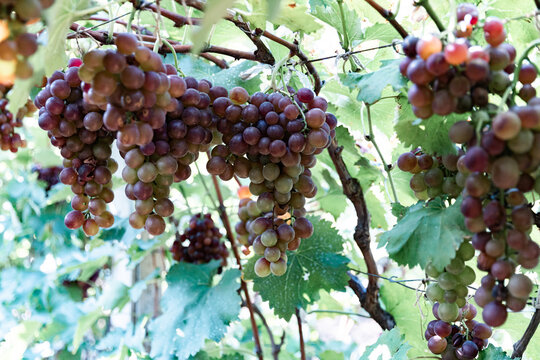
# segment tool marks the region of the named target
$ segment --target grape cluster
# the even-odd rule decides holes
[[[249,198],[240,199],[238,214],[240,220],[236,225],[235,229],[238,235],[239,242],[247,247],[252,246],[255,254],[263,256],[256,261],[254,267],[255,273],[260,277],[266,277],[271,273],[277,276],[281,276],[286,272],[287,266],[287,250],[292,251],[296,250],[300,245],[302,239],[310,237],[313,233],[313,227],[310,221],[304,217],[299,217],[295,219],[285,219],[281,216],[277,218],[272,210],[264,212],[259,209],[270,207],[267,203],[271,203],[273,200],[261,195],[256,201]]]
[[[44,181],[47,185],[45,190],[48,192],[52,187],[60,182],[59,175],[63,168],[59,166],[55,166],[43,168],[38,165],[32,168],[32,172],[37,172],[38,176],[38,180]]]
[[[454,321],[458,315],[460,309],[466,305],[466,298],[468,294],[467,286],[472,284],[475,279],[475,271],[470,267],[464,263],[473,258],[475,254],[475,250],[469,241],[464,241],[459,248],[454,259],[440,272],[431,264],[426,265],[426,274],[437,281],[429,285],[426,291],[426,295],[431,301],[440,303],[438,318],[448,322]]]
[[[174,213],[174,205],[168,198],[172,182],[186,179],[190,173],[186,168],[190,161],[183,161],[185,154],[179,155],[178,149],[173,147],[176,139],[181,138],[181,130],[167,122],[167,112],[175,112],[181,114],[183,109],[182,102],[175,99],[186,93],[186,82],[176,74],[174,67],[166,67],[158,54],[143,46],[139,46],[136,36],[129,34],[120,34],[115,38],[116,50],[93,50],[84,56],[82,65],[79,69],[79,76],[89,86],[84,95],[86,101],[99,107],[104,110],[103,119],[104,127],[115,134],[117,146],[125,162],[122,177],[126,183],[125,192],[127,197],[135,202],[135,210],[128,219],[132,227],[139,229],[144,227],[151,235],[163,234],[166,226],[164,219]]]
[[[419,118],[428,118],[433,113],[440,115],[471,112],[470,119],[456,122],[449,130],[449,139],[460,147],[456,164],[456,183],[464,188],[461,208],[467,228],[473,233],[472,246],[481,252],[477,259],[478,269],[489,272],[482,280],[482,285],[475,294],[476,303],[483,308],[482,317],[488,326],[501,326],[506,320],[508,310],[519,311],[525,307],[533,285],[528,277],[515,273],[518,265],[528,270],[539,265],[540,247],[529,237],[535,218],[525,194],[534,190],[540,191],[540,182],[536,176],[540,163],[540,100],[531,84],[538,77],[535,65],[520,61],[518,69],[514,63],[516,52],[512,45],[505,43],[506,34],[503,21],[489,16],[482,25],[487,47],[471,46],[464,38],[470,35],[470,30],[478,21],[478,10],[472,4],[459,4],[457,17],[460,24],[456,33],[457,40],[447,44],[444,49],[441,40],[433,36],[425,39],[407,38],[403,48],[408,57],[402,61],[402,71],[413,83],[408,94],[415,113]],[[489,102],[491,95],[498,95],[506,99],[507,111]],[[401,159],[407,169],[413,162],[412,156]],[[512,80],[521,84],[519,91],[512,93]],[[523,104],[516,104],[517,96],[523,100]]]
[[[250,96],[244,88],[236,87],[231,90],[227,97],[225,93],[213,101],[213,112],[218,118],[216,129],[222,136],[223,143],[214,147],[207,165],[208,172],[227,180],[236,175],[241,178],[250,178],[249,191],[258,197],[257,202],[250,205],[250,213],[268,214],[253,220],[249,226],[240,227],[241,237],[251,236],[245,233],[251,233],[255,253],[266,256],[258,261],[255,268],[258,276],[267,276],[271,271],[276,275],[281,275],[286,271],[285,244],[294,240],[311,236],[313,228],[310,222],[305,218],[305,199],[314,197],[317,191],[309,169],[316,164],[316,156],[329,146],[334,136],[337,123],[335,116],[326,112],[327,104],[325,99],[314,94],[310,89],[302,88],[295,93],[291,88],[287,92],[274,92],[269,95],[259,92]],[[280,215],[291,220],[289,224],[277,220]],[[278,238],[283,243],[281,251],[278,247]],[[282,234],[278,235],[278,229],[282,225]]]
[[[243,245],[247,247],[251,246],[256,238],[255,234],[250,232],[251,223],[261,215],[261,211],[257,205],[257,201],[250,198],[244,198],[240,200],[239,205],[238,213],[239,221],[235,226],[235,232],[236,232],[238,241]]]
[[[55,0],[3,0],[0,5],[0,60],[5,62],[2,66],[0,79],[0,83],[11,86],[16,78],[27,79],[33,75],[33,69],[27,59],[36,52],[38,48],[37,36],[26,31],[26,24],[32,23],[41,17],[41,11],[51,6]]]
[[[13,116],[11,112],[7,110],[8,100],[4,98],[5,94],[10,90],[10,87],[0,85],[0,148],[5,151],[17,152],[19,148],[23,148],[26,147],[26,140],[22,139],[20,135],[15,132],[16,128],[22,127],[23,123],[22,119],[26,116],[30,116],[37,110],[30,100],[18,111],[17,116]]]
[[[464,263],[475,256],[475,249],[468,240],[464,240],[453,259],[442,271],[438,271],[431,263],[426,266],[426,276],[437,280],[427,286],[426,293],[427,298],[434,303],[433,308],[433,313],[437,320],[431,321],[428,325],[425,335],[430,351],[435,354],[441,354],[444,360],[457,359],[464,360],[475,359],[478,354],[487,344],[487,340],[491,335],[491,329],[488,325],[474,321],[477,311],[473,305],[467,303],[468,287],[475,281],[475,271]]]
[[[196,264],[207,263],[213,260],[221,260],[221,265],[226,266],[228,254],[228,249],[221,240],[222,235],[212,219],[210,214],[196,214],[190,219],[188,227],[182,235],[177,233],[177,238],[173,244],[171,250],[173,257],[176,261],[183,261]]]
[[[403,51],[407,55],[400,64],[400,72],[413,82],[408,91],[408,99],[416,116],[422,119],[427,119],[434,114],[441,115],[448,115],[452,113],[464,113],[470,111],[474,108],[484,108],[488,106],[490,93],[502,95],[511,82],[509,75],[513,73],[515,67],[514,63],[516,52],[513,46],[504,42],[506,35],[502,21],[495,17],[488,17],[483,24],[484,35],[489,46],[483,48],[477,45],[471,46],[467,39],[471,32],[467,31],[463,32],[458,29],[455,41],[447,43],[443,50],[443,43],[438,37],[431,35],[421,39],[409,35],[403,42]],[[463,3],[458,6],[458,20],[460,24],[471,28],[478,23],[478,11],[474,5]],[[524,92],[532,93],[525,88]]]
[[[454,321],[445,321],[439,318],[441,304],[435,303],[433,306],[433,313],[437,320],[430,321],[425,332],[425,337],[428,342],[428,348],[434,354],[440,354],[443,360],[469,360],[476,359],[480,351],[488,345],[488,340],[492,334],[492,330],[488,325],[474,320],[477,314],[477,309],[471,304],[467,304],[460,310]]]
[[[113,202],[114,196],[112,189],[112,174],[119,168],[115,160],[111,158],[111,145],[114,140],[113,134],[103,127],[103,111],[96,106],[88,104],[83,98],[83,85],[78,75],[78,66],[81,60],[75,59],[70,62],[70,66],[66,72],[55,71],[47,81],[47,84],[34,99],[35,104],[39,109],[38,125],[43,129],[47,131],[52,145],[58,147],[63,158],[64,169],[59,173],[59,178],[62,183],[71,186],[71,190],[75,194],[71,202],[73,210],[65,216],[65,225],[72,230],[82,227],[84,232],[89,236],[95,235],[102,228],[112,227],[115,218],[107,209],[107,203]]]
[[[397,164],[400,170],[412,173],[413,175],[410,181],[410,186],[419,200],[425,200],[432,199],[442,194],[446,194],[450,197],[455,198],[459,196],[463,188],[463,181],[462,176],[457,170],[458,155],[450,154],[441,157],[437,157],[417,151],[416,153],[410,152],[403,153],[398,159]]]

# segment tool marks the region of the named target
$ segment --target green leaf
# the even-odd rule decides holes
[[[348,7],[346,3],[342,2],[343,14],[343,21],[342,19],[338,1],[334,1],[328,6],[320,5],[313,8],[311,12],[314,16],[333,27],[338,32],[342,46],[354,47],[363,39],[362,18],[353,10]],[[345,45],[345,33],[347,36],[349,43]]]
[[[365,36],[364,41],[376,40],[382,42],[386,43],[390,43],[394,40],[400,38],[400,36],[393,26],[388,23],[377,23],[365,29]]]
[[[98,308],[93,311],[84,315],[79,319],[75,333],[73,339],[73,349],[72,353],[76,353],[81,343],[84,336],[92,327],[104,314],[101,308]]]
[[[368,360],[375,359],[378,353],[378,359],[399,360],[408,360],[407,353],[411,347],[407,342],[404,342],[404,337],[397,328],[395,328],[389,331],[387,330],[382,333],[375,344],[368,346],[365,351],[360,360]]]
[[[385,246],[391,258],[401,265],[412,267],[419,265],[423,268],[431,261],[440,271],[450,262],[463,239],[468,233],[464,226],[464,219],[460,209],[461,200],[456,201],[450,206],[446,208],[441,198],[437,198],[427,203],[420,202],[410,207],[407,212],[392,230],[386,232],[381,235],[379,247]]]
[[[319,197],[317,197],[317,200],[324,211],[330,213],[336,221],[339,217],[345,210],[347,206],[347,198],[340,189],[333,189],[325,194],[323,194]]]
[[[392,214],[399,219],[400,221],[407,212],[408,208],[404,206],[399,203],[392,203]]]
[[[28,346],[35,338],[41,325],[41,323],[37,321],[24,321],[12,329],[4,336],[3,341],[0,345],[0,354],[2,354],[2,359],[9,360],[24,359],[24,354]]]
[[[385,203],[378,198],[377,198],[373,192],[372,189],[368,189],[364,195],[366,203],[370,216],[371,227],[376,228],[388,229],[388,224],[386,218],[387,211],[383,205]]]
[[[431,319],[424,319],[421,313],[426,314],[431,314],[431,305],[423,299],[418,299],[413,290],[404,287],[397,283],[392,283],[385,280],[380,289],[380,296],[385,309],[393,316],[397,325],[397,329],[407,329],[404,333],[406,342],[412,347],[408,354],[410,358],[429,354],[424,337],[424,331],[427,323]]]
[[[204,47],[213,26],[221,20],[227,13],[227,9],[232,6],[235,0],[208,0],[205,5],[204,17],[203,17],[201,26],[192,32],[191,38],[193,42],[192,52],[199,53]]]
[[[202,265],[198,265],[180,262],[172,267],[166,277],[168,287],[161,301],[163,314],[152,322],[149,330],[154,333],[151,356],[154,359],[169,359],[172,353],[181,360],[195,354],[203,347],[206,338],[218,342],[226,332],[228,323],[237,319],[240,309],[241,300],[238,294],[240,272],[235,269],[225,271],[217,284],[213,285],[212,281],[221,263],[217,261]]]
[[[451,126],[459,120],[463,120],[467,117],[458,114],[454,114],[443,117],[435,115],[427,119],[423,120],[419,119],[412,113],[412,109],[405,96],[398,99],[399,107],[396,117],[395,131],[400,141],[406,146],[412,148],[421,147],[426,153],[435,154],[447,154],[456,152],[456,147],[450,140],[448,136],[448,132]]]
[[[297,307],[305,308],[319,299],[319,290],[329,290],[344,291],[348,281],[347,268],[348,259],[342,255],[344,239],[338,233],[336,229],[332,227],[330,222],[314,217],[308,217],[316,230],[310,239],[303,239],[299,248],[294,252],[288,252],[288,266],[287,273],[280,277],[272,275],[261,279],[255,275],[253,268],[255,262],[259,257],[255,256],[250,259],[244,270],[245,279],[254,279],[254,290],[259,292],[263,300],[268,301],[275,314],[280,317],[289,320]]]
[[[266,21],[273,15],[272,24],[276,26],[284,25],[293,32],[300,31],[304,33],[311,33],[320,29],[321,25],[317,22],[315,17],[310,14],[306,0],[295,0],[281,1],[278,9],[276,6],[277,0],[252,0],[243,4],[238,4],[235,10],[242,15],[243,19],[251,24],[255,28],[260,28],[265,29]]]
[[[45,65],[45,75],[48,76],[56,70],[64,68],[67,64],[66,45],[66,37],[69,31],[70,25],[76,20],[84,16],[95,12],[95,10],[89,9],[89,0],[56,0],[54,4],[49,10],[45,12],[46,21],[48,25],[48,38],[45,55],[41,60]]]
[[[340,78],[344,85],[348,86],[351,89],[359,89],[358,100],[371,104],[380,99],[383,91],[387,86],[391,85],[394,91],[399,91],[406,85],[407,81],[400,73],[399,68],[400,59],[381,60],[381,67],[375,71],[367,73],[354,73],[340,74]]]
[[[480,352],[479,355],[478,360],[511,360],[512,358],[505,353],[500,347],[496,347],[492,344],[489,344],[489,346]]]

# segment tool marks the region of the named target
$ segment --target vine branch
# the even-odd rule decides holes
[[[302,323],[299,309],[298,306],[295,310],[297,321],[299,333],[299,340],[300,346],[301,360],[306,360],[305,346],[303,334]]]
[[[354,234],[354,239],[364,258],[369,273],[378,276],[368,276],[368,286],[366,290],[356,276],[350,273],[349,285],[357,295],[362,306],[381,327],[384,330],[393,328],[396,325],[392,315],[382,309],[379,302],[378,271],[373,255],[370,248],[370,241],[369,216],[362,188],[357,179],[351,176],[341,155],[343,148],[338,146],[337,140],[334,139],[328,150],[343,187],[343,192],[352,203],[355,209],[357,216],[357,225]]]
[[[433,21],[437,27],[439,31],[444,32],[445,28],[443,24],[432,7],[428,0],[419,0],[414,3],[415,6],[422,6],[426,11],[429,16]]]
[[[395,18],[395,14],[394,14],[389,10],[385,9],[375,1],[373,0],[364,0],[385,19],[389,22],[400,35],[403,39],[404,38],[409,35],[408,34],[408,33]]]
[[[241,271],[242,269],[242,265],[236,242],[224,204],[222,193],[216,176],[212,174],[212,179],[213,183],[219,203],[219,209],[218,207],[219,214],[225,228],[227,237],[231,245],[232,250],[238,266]],[[250,315],[250,319],[255,345],[255,351],[259,360],[263,360],[263,354],[259,336],[258,328],[255,319],[254,313],[255,313],[246,282],[241,277],[241,288],[244,293],[246,307],[248,308]]]
[[[514,344],[514,350],[512,354],[512,358],[521,358],[523,355],[532,337],[536,331],[540,323],[540,308],[538,303],[537,308],[524,334],[520,340]]]
[[[279,343],[275,342],[274,336],[263,314],[257,305],[253,304],[253,309],[255,313],[259,316],[263,325],[267,331],[271,343],[272,351],[272,355],[275,360],[279,360],[279,353],[284,343],[285,337],[285,332],[284,330]]]

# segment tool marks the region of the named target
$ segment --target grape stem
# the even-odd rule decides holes
[[[378,275],[378,271],[377,266],[370,248],[370,218],[362,188],[357,179],[351,176],[341,155],[343,148],[339,146],[335,138],[327,149],[342,184],[343,192],[354,206],[357,216],[357,223],[353,237],[363,256],[369,274]],[[391,314],[382,309],[379,300],[379,293],[378,280],[377,276],[368,276],[368,287],[366,289],[355,275],[349,272],[349,285],[353,290],[359,299],[362,306],[379,325],[385,330],[393,328],[396,324]]]
[[[297,321],[299,333],[299,340],[300,346],[301,360],[306,360],[305,347],[303,335],[302,323],[299,309],[298,306],[295,310]]]
[[[419,0],[414,3],[415,6],[422,6],[426,11],[429,16],[433,21],[437,27],[440,32],[444,32],[445,31],[445,27],[441,21],[438,17],[428,0]]]
[[[403,39],[409,35],[408,33],[396,19],[395,13],[394,15],[390,10],[385,9],[375,1],[373,0],[365,0],[370,6],[380,14],[383,18],[389,22],[400,35]]]
[[[226,236],[229,241],[235,258],[240,271],[242,271],[241,259],[238,250],[235,237],[232,230],[227,212],[225,207],[223,198],[217,177],[212,174],[212,180],[219,203],[218,211],[221,219],[226,231]],[[240,278],[241,284],[241,288],[244,293],[246,307],[248,308],[255,346],[255,352],[259,360],[263,360],[263,354],[259,336],[258,328],[255,320],[254,311],[247,285],[243,278]]]
[[[375,135],[373,131],[370,108],[371,105],[366,103],[365,105],[367,110],[367,115],[369,131],[369,135],[368,141],[372,142],[373,145],[379,156],[382,163],[390,184],[394,199],[394,203],[399,203],[397,194],[392,177],[391,172],[391,166],[386,162],[378,145],[375,140]]]
[[[346,26],[344,11],[343,6],[343,0],[337,0],[337,2],[339,9],[342,26],[343,37],[342,46],[343,49],[348,52],[350,49],[350,44]]]
[[[499,107],[499,113],[503,107],[506,103],[511,93],[515,97],[516,86],[519,79],[519,72],[524,61],[528,56],[529,52],[535,48],[540,45],[540,40],[536,40],[529,44],[529,45],[524,51],[516,64],[516,67],[514,71],[514,75],[513,80],[511,84],[505,91],[502,97],[501,96],[501,101]]]

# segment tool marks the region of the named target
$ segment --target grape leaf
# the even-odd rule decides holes
[[[319,290],[331,290],[344,291],[348,281],[347,270],[348,259],[342,255],[344,239],[338,233],[336,229],[332,227],[330,222],[314,217],[308,217],[316,230],[311,238],[302,240],[300,247],[294,252],[288,252],[288,266],[287,273],[280,277],[272,275],[261,279],[255,275],[253,268],[255,262],[260,256],[253,256],[244,268],[245,279],[254,279],[254,290],[259,292],[263,300],[268,301],[275,314],[280,317],[289,320],[297,307],[305,308],[320,298]]]
[[[492,344],[489,344],[489,346],[480,352],[479,355],[478,360],[511,360],[512,358],[505,353],[500,347],[496,347]]]
[[[311,13],[316,17],[333,27],[338,33],[342,46],[348,45],[349,47],[358,44],[364,37],[362,26],[362,19],[355,11],[350,9],[345,3],[342,3],[343,13],[343,21],[342,19],[338,1],[334,1],[328,6],[317,6],[312,8]],[[345,45],[345,35],[350,43]]]
[[[382,333],[375,344],[368,346],[365,351],[360,360],[368,360],[377,358],[379,359],[408,360],[407,353],[411,347],[407,342],[404,342],[404,337],[397,328],[395,328],[389,331],[387,330]]]
[[[427,203],[420,202],[410,207],[405,215],[391,230],[384,233],[380,236],[379,248],[385,246],[391,258],[401,265],[412,267],[419,265],[423,268],[431,261],[440,271],[448,264],[455,255],[457,249],[463,240],[463,236],[468,234],[464,226],[464,220],[460,208],[461,201],[457,201],[449,207],[445,207],[441,198],[437,198]]]
[[[206,338],[218,342],[226,332],[228,323],[237,319],[240,309],[241,300],[238,294],[240,271],[235,269],[226,270],[217,284],[213,285],[213,279],[220,265],[217,260],[203,265],[196,265],[182,262],[172,266],[166,278],[168,287],[161,300],[163,314],[152,322],[149,330],[154,333],[151,355],[152,359],[169,359],[173,354],[180,359],[186,359],[191,355],[195,355],[203,346]]]
[[[359,89],[357,100],[371,104],[380,99],[383,91],[387,86],[391,85],[394,91],[398,91],[406,85],[407,81],[400,73],[399,68],[400,59],[389,59],[381,61],[381,67],[377,70],[367,73],[355,73],[339,74],[340,78],[344,85],[348,86],[351,90],[355,89]]]
[[[284,25],[293,32],[301,31],[305,33],[311,33],[320,29],[321,25],[317,22],[315,17],[308,12],[308,3],[304,0],[291,0],[285,1],[269,0],[252,0],[248,2],[236,4],[235,10],[240,14],[245,21],[251,24],[254,28],[256,27],[264,29],[268,19],[273,17],[272,22],[275,26]]]
[[[456,152],[455,146],[448,137],[448,132],[451,126],[457,121],[466,119],[466,116],[455,114],[443,117],[435,115],[426,120],[417,119],[413,113],[410,105],[405,96],[398,99],[399,106],[396,118],[395,131],[400,141],[410,148],[422,147],[425,152],[433,154],[447,154]]]
[[[388,23],[377,23],[365,29],[365,36],[364,41],[375,40],[387,43],[391,43],[395,39],[400,38],[400,36],[393,26]]]
[[[208,0],[205,5],[204,17],[203,17],[201,26],[192,32],[191,37],[193,44],[192,52],[199,53],[204,47],[213,26],[221,20],[227,13],[228,7],[232,6],[235,0]]]
[[[406,342],[412,347],[408,353],[409,357],[420,356],[428,354],[426,343],[424,336],[424,332],[428,319],[423,318],[421,313],[426,314],[431,314],[431,307],[428,302],[421,300],[417,300],[418,296],[415,295],[413,291],[398,284],[384,281],[380,289],[380,297],[385,308],[394,318],[398,329],[408,329],[404,334]]]

